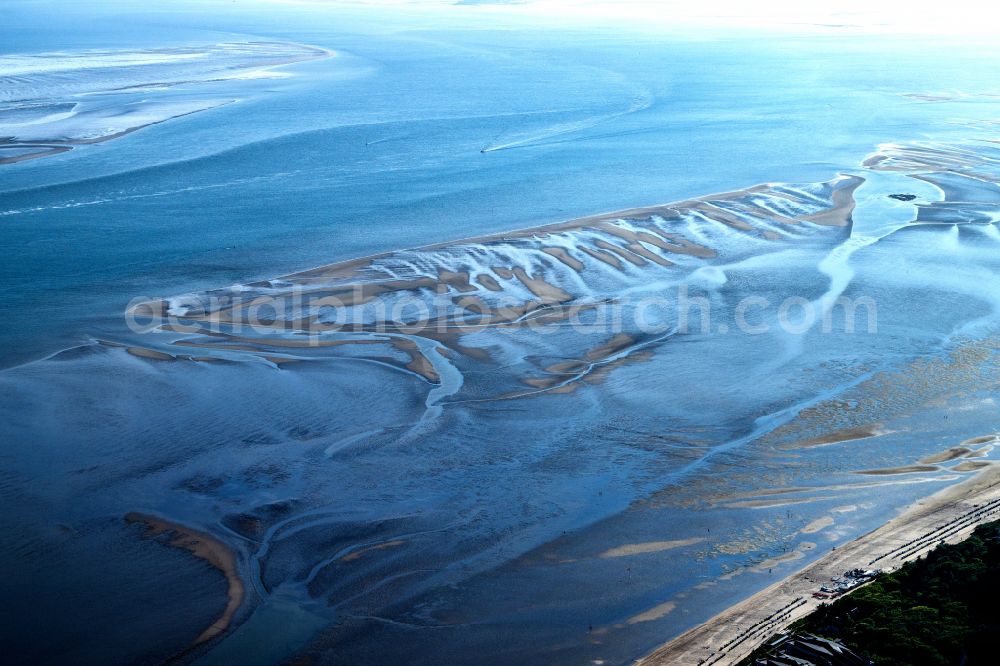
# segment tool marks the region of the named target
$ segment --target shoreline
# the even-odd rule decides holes
[[[673,218],[677,213],[677,209],[702,207],[712,200],[727,200],[740,196],[765,191],[774,183],[762,182],[739,189],[730,189],[662,203],[595,213],[558,221],[540,222],[511,229],[438,241],[420,245],[399,247],[355,257],[314,265],[276,276],[260,277],[240,284],[245,287],[268,285],[272,282],[294,280],[304,283],[309,280],[337,278],[348,279],[357,276],[358,272],[375,261],[385,259],[404,252],[430,252],[453,246],[510,241],[538,235],[543,236],[556,232],[574,230],[640,216],[666,215]],[[857,203],[853,194],[867,179],[846,169],[835,171],[831,179],[822,182],[834,190],[830,207],[813,215],[803,217],[802,221],[849,231],[853,222],[852,216]],[[64,352],[94,344],[98,341],[90,336],[85,336],[77,343],[43,352],[37,356],[9,364],[0,363],[0,372],[48,360]],[[142,313],[144,308],[153,313],[165,313],[169,305],[168,301],[181,295],[176,293],[169,296],[155,297],[130,305],[122,314],[125,318],[130,314]],[[204,294],[226,291],[227,287],[207,286],[195,293]],[[681,245],[669,250],[682,254],[691,254],[700,250]],[[315,58],[335,56],[336,52],[328,50],[328,55]],[[799,224],[800,221],[788,219],[789,223]],[[131,133],[141,127],[125,131]]]
[[[809,614],[826,601],[810,596],[824,583],[850,569],[878,567],[887,570],[894,570],[931,550],[942,542],[954,543],[963,540],[986,518],[995,517],[1000,508],[1000,465],[991,464],[967,480],[953,484],[913,503],[883,525],[830,552],[811,564],[728,608],[707,621],[687,631],[634,662],[638,666],[708,665],[715,666],[733,666],[793,622]]]
[[[12,164],[51,156],[71,151],[77,146],[94,145],[120,138],[138,131],[184,117],[226,106],[237,102],[239,100],[230,100],[221,103],[190,111],[122,130],[109,134],[97,137],[85,139],[69,139],[53,140],[43,139],[27,144],[13,143],[0,145],[0,148],[7,147],[34,147],[36,143],[44,151],[33,153],[28,153],[12,157],[0,157],[0,165]]]
[[[151,538],[167,535],[167,546],[187,551],[195,557],[204,560],[223,574],[227,583],[227,604],[221,615],[196,638],[186,649],[189,650],[213,639],[227,631],[246,597],[246,587],[240,574],[235,552],[225,543],[206,533],[153,515],[130,511],[123,519],[128,524],[138,524],[144,528],[144,537]]]
[[[126,128],[107,134],[89,138],[81,138],[54,136],[50,138],[37,138],[22,141],[12,137],[0,138],[0,149],[35,148],[40,149],[35,152],[27,152],[5,157],[0,150],[0,165],[9,165],[52,156],[72,151],[75,147],[102,143],[126,136],[140,130],[198,113],[212,110],[238,102],[238,98],[225,101]],[[337,52],[320,46],[291,42],[246,41],[247,45],[277,43],[304,48],[312,51],[310,55],[288,56],[272,63],[237,67],[234,71],[242,72],[243,76],[239,75],[196,81],[198,83],[210,83],[239,80],[247,75],[266,72],[287,66],[336,56]],[[116,89],[112,88],[104,93],[122,92],[128,88]],[[169,83],[166,88],[174,87],[177,83]],[[14,100],[22,102],[26,100]]]
[[[773,183],[758,183],[741,189],[727,190],[656,204],[596,213],[559,221],[539,223],[507,230],[440,241],[409,247],[402,247],[312,267],[276,277],[249,283],[244,286],[251,286],[272,280],[284,280],[324,274],[346,277],[352,275],[351,271],[377,260],[387,258],[402,252],[424,252],[438,250],[457,245],[510,241],[535,235],[544,235],[560,231],[574,230],[602,223],[661,215],[673,216],[677,208],[698,207],[712,200],[725,200],[766,190]],[[851,181],[838,189],[831,207],[818,216],[824,221],[816,223],[826,226],[846,228],[850,227],[856,203],[852,195],[867,179],[838,169],[833,176],[823,183],[838,184],[842,181]],[[836,220],[837,215],[842,219],[831,224],[829,213]]]
[[[513,229],[433,242],[427,244],[391,249],[357,257],[326,263],[277,276],[241,283],[243,287],[269,287],[275,281],[305,284],[312,280],[349,279],[357,277],[361,271],[376,261],[390,258],[401,253],[432,252],[455,246],[509,242],[526,238],[607,225],[619,220],[628,220],[662,216],[672,219],[676,218],[681,210],[701,210],[714,201],[727,200],[768,191],[774,183],[758,183],[744,188],[712,193],[653,205],[596,213],[561,221],[538,223]],[[798,225],[804,222],[837,229],[850,231],[857,202],[853,194],[867,179],[840,169],[829,179],[822,183],[831,187],[831,201],[829,206],[815,213],[795,218],[781,218],[788,225]],[[656,242],[669,245],[664,251],[692,255],[714,257],[715,250],[670,238],[661,238]],[[153,298],[133,304],[126,313],[140,313],[144,307],[151,313],[166,313],[171,299],[179,295]],[[721,211],[716,211],[723,223],[729,224],[733,222]],[[229,289],[216,287],[198,293],[211,294]],[[567,262],[553,254],[558,261]]]

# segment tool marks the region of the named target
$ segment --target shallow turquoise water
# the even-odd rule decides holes
[[[148,48],[252,39],[285,40],[331,48],[336,57],[286,66],[287,78],[215,83],[213,93],[241,100],[61,155],[0,167],[4,299],[0,300],[2,480],[6,598],[30,610],[6,621],[3,640],[22,661],[158,660],[184,649],[224,603],[225,582],[208,564],[142,538],[119,520],[128,511],[146,511],[206,530],[233,547],[250,591],[236,630],[185,659],[273,663],[302,651],[330,662],[503,663],[626,662],[771,581],[755,564],[803,547],[784,572],[869,529],[912,500],[960,477],[946,470],[872,484],[856,470],[900,466],[994,428],[997,231],[992,223],[998,160],[986,121],[1000,117],[991,78],[994,46],[896,37],[660,35],[482,26],[464,14],[410,15],[359,10],[146,12],[85,31],[71,30],[76,17],[18,4],[1,42],[6,53]],[[343,260],[773,182],[782,195],[766,203],[800,216],[828,204],[824,183],[839,174],[863,176],[851,229],[808,226],[777,246],[695,216],[670,227],[720,251],[708,261],[671,256],[677,267],[589,264],[579,277],[536,251],[552,238],[528,236],[501,248],[480,241],[391,256],[380,278],[436,277],[441,269],[487,273],[499,260],[526,267],[584,302],[665,294],[688,282],[718,304],[726,318],[740,295],[821,297],[835,287],[878,300],[879,333],[786,336],[698,335],[642,339],[632,358],[570,394],[507,395],[556,361],[586,357],[603,338],[471,333],[460,342],[492,357],[433,352],[433,340],[416,336],[443,380],[436,384],[402,366],[410,359],[399,349],[249,353],[209,347],[203,353],[228,362],[153,362],[93,339],[178,353],[177,336],[133,334],[121,317],[127,302],[244,285]],[[963,146],[972,156],[950,193],[905,174],[860,168],[881,143]],[[781,446],[838,428],[873,424],[885,433],[863,443],[789,451]],[[616,559],[601,554],[626,544],[694,539],[690,546]],[[768,490],[798,488],[806,503],[745,505]],[[824,514],[838,517],[833,528],[807,537],[801,528]],[[647,621],[632,620],[672,599],[678,609]],[[300,363],[276,367],[266,355],[292,356]],[[572,232],[556,239],[571,249],[585,242]],[[900,191],[917,195],[915,203],[887,199]],[[910,226],[918,214],[942,224]],[[281,290],[280,281],[240,289]]]
[[[824,38],[659,38],[509,30],[465,31],[458,25],[382,34],[384,16],[363,21],[334,14],[307,26],[295,13],[276,22],[259,16],[144,16],[136,20],[139,29],[115,30],[112,25],[56,42],[47,32],[30,41],[19,28],[5,44],[12,51],[153,47],[263,36],[323,46],[341,53],[337,58],[289,66],[294,78],[228,87],[243,102],[172,121],[117,140],[50,158],[7,166],[1,176],[4,264],[1,278],[10,288],[0,307],[5,364],[43,356],[94,331],[116,326],[125,304],[136,295],[159,296],[243,282],[371,253],[695,196],[767,181],[810,182],[854,166],[880,142],[963,134],[949,122],[967,110],[985,118],[982,98],[935,105],[897,95],[901,92],[993,90],[978,65],[991,57],[978,45],[926,47],[921,43]],[[26,12],[29,28],[51,21]],[[507,144],[513,149],[481,154],[481,148]],[[180,23],[165,34],[154,20]]]

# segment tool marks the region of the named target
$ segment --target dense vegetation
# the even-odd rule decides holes
[[[864,587],[819,609],[792,627],[796,630],[808,632],[837,640],[858,652],[867,655],[880,666],[970,665],[1000,663],[997,654],[1000,637],[1000,525],[1000,521],[979,526],[967,540],[955,545],[940,545],[924,558],[906,564],[898,571],[884,576]]]

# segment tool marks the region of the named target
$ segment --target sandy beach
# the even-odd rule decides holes
[[[827,554],[814,563],[776,583],[662,646],[637,662],[644,666],[672,666],[701,664],[719,666],[736,664],[760,645],[793,622],[811,613],[823,600],[811,597],[819,587],[834,577],[854,568],[894,570],[924,554],[943,541],[953,543],[963,540],[981,523],[996,518],[1000,512],[1000,467],[990,465],[971,478],[916,502],[886,524]]]
[[[1000,513],[1000,496],[980,513],[970,492],[1000,469],[1000,101],[992,75],[1000,43],[952,36],[864,30],[834,5],[821,23],[794,23],[782,6],[706,26],[639,20],[614,3],[432,2],[75,3],[35,0],[9,3],[0,30],[0,161],[5,283],[0,332],[0,495],[7,508],[0,552],[9,616],[0,632],[6,664],[123,663],[529,666],[731,662],[816,604],[815,591],[853,567],[890,569]],[[946,507],[933,494],[974,477]],[[897,533],[880,531],[920,499]]]

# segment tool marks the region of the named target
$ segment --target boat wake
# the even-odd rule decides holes
[[[525,598],[542,590],[568,619],[586,628],[598,604],[606,633],[637,631],[716,586],[806,554],[821,537],[834,541],[869,527],[859,517],[875,491],[888,511],[929,487],[951,482],[983,460],[934,458],[956,432],[994,430],[995,406],[985,389],[1000,381],[1000,254],[993,210],[1000,202],[1000,151],[978,145],[883,145],[865,166],[816,183],[774,183],[539,227],[385,253],[206,292],[135,300],[127,315],[135,328],[1,373],[0,439],[19,444],[0,486],[4,500],[29,505],[38,525],[65,523],[65,498],[88,497],[87,516],[167,516],[178,532],[209,535],[231,549],[247,593],[228,630],[197,648],[210,662],[245,663],[259,653],[261,632],[276,633],[265,657],[274,663],[304,650],[324,660],[360,661],[371,640],[420,629],[421,641],[493,642],[513,616],[549,631]],[[83,541],[41,537],[15,546],[50,573],[81,554]],[[993,445],[964,447],[962,455],[987,457]],[[569,584],[587,590],[580,603],[564,594]]]
[[[480,152],[487,153],[548,144],[567,135],[573,135],[648,109],[653,105],[655,98],[650,92],[645,91],[635,96],[627,109],[608,114],[600,115],[553,125],[541,130],[535,130],[525,135],[508,137],[501,140],[506,132],[501,132],[490,145],[483,148]]]

